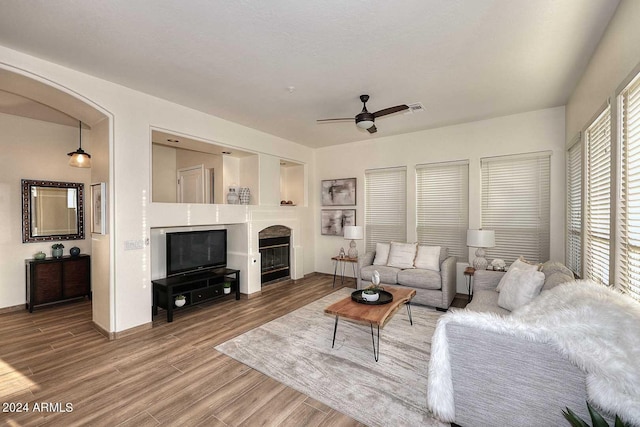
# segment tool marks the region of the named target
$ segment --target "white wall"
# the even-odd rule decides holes
[[[261,199],[261,193],[260,182],[261,178],[260,173],[260,158],[264,155],[262,154],[258,156],[249,156],[240,158],[239,164],[240,170],[240,187],[247,187],[250,191],[250,197],[249,204],[254,205],[262,204]]]
[[[260,158],[260,205],[269,206],[280,206],[280,157],[263,155]]]
[[[357,201],[356,224],[364,225],[364,173],[366,169],[402,166],[407,166],[407,236],[409,241],[416,241],[415,219],[415,168],[416,164],[468,159],[470,180],[469,193],[469,228],[479,228],[481,224],[481,204],[480,161],[482,157],[551,150],[551,259],[564,261],[564,197],[565,191],[564,158],[564,107],[547,109],[436,129],[324,148],[316,150],[316,173],[313,180],[315,214],[316,246],[315,258],[317,271],[333,274],[333,265],[330,258],[338,253],[340,247],[347,247],[349,243],[340,237],[320,235],[319,215],[321,211],[319,189],[321,180],[357,177]],[[465,287],[464,277],[458,277],[458,288],[461,293]],[[364,253],[364,241],[358,241],[358,252]]]
[[[223,203],[227,203],[227,196],[230,187],[238,187],[240,184],[240,158],[232,157],[227,155],[223,155],[222,159],[223,167],[222,165],[223,171],[223,192],[224,196],[223,199]]]
[[[111,196],[109,229],[114,242],[111,252],[110,272],[113,279],[112,302],[113,312],[109,330],[116,332],[149,323],[151,319],[151,265],[150,248],[125,250],[125,241],[145,242],[149,239],[151,223],[162,226],[169,213],[183,221],[183,225],[190,225],[192,210],[199,211],[195,206],[151,202],[150,186],[151,176],[151,151],[150,136],[151,128],[160,128],[180,134],[187,134],[204,141],[211,141],[226,147],[279,156],[303,163],[311,163],[313,158],[312,150],[296,143],[157,98],[0,46],[0,68],[47,83],[99,107],[113,115],[109,149],[110,155]],[[215,207],[223,205],[205,205],[200,215],[203,226],[217,217],[223,217],[228,214]],[[305,247],[304,256],[311,257],[304,265],[312,265],[313,247]]]
[[[175,203],[177,199],[177,185],[176,181],[177,171],[177,151],[174,147],[169,147],[157,144],[152,144],[152,201],[156,202]]]
[[[65,255],[69,254],[68,250],[75,245],[84,253],[91,254],[90,227],[90,217],[88,213],[89,188],[91,181],[91,169],[81,169],[68,166],[68,152],[75,151],[78,147],[78,129],[36,120],[4,114],[0,114],[0,137],[2,152],[0,159],[0,235],[0,308],[24,305],[26,300],[25,283],[25,259],[30,258],[40,250],[51,256],[51,242],[22,243],[22,201],[20,179],[48,180],[85,183],[85,239],[62,241]],[[92,148],[89,137],[90,131],[83,130],[84,149],[91,154]]]
[[[597,48],[566,106],[566,137],[567,143],[597,114],[608,98],[613,97],[618,86],[640,63],[640,1],[634,0],[622,0],[608,26]]]
[[[89,234],[91,238],[92,261],[91,266],[92,288],[92,301],[93,321],[105,330],[111,330],[111,321],[114,317],[113,298],[113,292],[110,269],[111,261],[110,242],[109,235]],[[92,157],[91,178],[91,184],[103,182],[107,184],[107,195],[103,195],[108,205],[109,201],[110,180],[109,175],[109,155],[110,125],[109,120],[105,118],[93,126],[89,136]],[[89,210],[87,210],[87,219],[90,219]],[[90,227],[86,231],[90,233]],[[106,222],[109,224],[109,217]]]

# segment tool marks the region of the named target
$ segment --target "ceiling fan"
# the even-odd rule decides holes
[[[369,99],[369,95],[361,95],[360,99],[363,104],[363,108],[361,112],[355,116],[355,124],[361,129],[365,129],[372,134],[378,131],[375,125],[375,119],[387,115],[409,109],[408,105],[399,105],[383,109],[373,113],[369,112],[366,107],[366,103]],[[354,118],[334,118],[332,119],[322,119],[316,121],[319,123],[345,121],[352,121]]]

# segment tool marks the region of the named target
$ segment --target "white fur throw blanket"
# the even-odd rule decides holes
[[[506,335],[521,337],[533,341],[551,343],[574,364],[587,373],[587,395],[590,402],[612,414],[617,414],[625,421],[634,425],[640,425],[640,304],[629,297],[606,287],[587,280],[580,280],[563,284],[542,293],[530,303],[515,310],[508,316],[462,310],[452,311],[440,317],[433,337],[428,379],[428,408],[442,421],[455,422],[455,408],[447,339],[444,329],[447,323],[453,321],[457,323]]]

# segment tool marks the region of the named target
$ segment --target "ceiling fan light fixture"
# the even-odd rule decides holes
[[[356,116],[356,125],[360,128],[365,130],[371,128],[374,124],[375,117],[374,114],[368,112],[365,106],[362,112]]]
[[[374,124],[375,123],[371,120],[366,119],[356,122],[356,125],[360,128],[365,130],[371,128]]]
[[[360,96],[360,101],[364,104],[361,112],[355,116],[355,123],[358,128],[366,130],[371,134],[376,133],[377,129],[375,123],[375,119],[409,109],[409,106],[403,104],[392,107],[389,107],[372,113],[367,110],[366,103],[369,99],[369,95],[364,94]],[[317,120],[318,123],[335,122],[333,121],[346,122],[354,120],[350,118],[337,118],[335,119],[323,119]]]
[[[79,148],[75,151],[69,153],[66,155],[70,156],[69,162],[69,166],[81,168],[91,168],[91,155],[83,150],[81,146],[82,138],[82,124],[79,120]]]

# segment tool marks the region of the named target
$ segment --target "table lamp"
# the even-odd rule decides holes
[[[490,248],[495,246],[495,234],[494,230],[467,230],[467,246],[472,247],[476,247],[477,249],[475,253],[476,257],[473,261],[473,267],[477,270],[482,270],[486,269],[488,265],[488,261],[484,258],[485,254],[484,248]]]
[[[344,226],[344,236],[345,240],[351,240],[349,249],[347,254],[349,258],[358,258],[358,253],[355,240],[362,240],[364,236],[363,235],[363,226]]]

